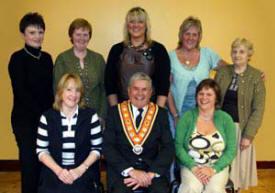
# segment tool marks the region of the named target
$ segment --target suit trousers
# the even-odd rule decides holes
[[[161,177],[157,178],[154,178],[152,181],[152,183],[148,188],[146,193],[168,193],[169,191],[169,180],[165,177]],[[112,193],[133,193],[132,189],[127,187],[126,186],[123,182],[123,178],[122,177],[120,178],[114,182],[110,188],[112,188],[107,192]]]
[[[224,168],[223,170],[211,177],[210,181],[207,185],[203,185],[192,172],[188,168],[184,167],[181,170],[181,182],[178,193],[226,193],[225,188],[227,182],[229,177],[229,167]]]
[[[13,128],[18,148],[19,148],[19,157],[21,173],[21,192],[24,193],[37,193],[38,189],[39,176],[40,176],[41,163],[38,160],[38,158],[36,152],[36,132],[37,128],[32,127],[14,126],[13,124]]]

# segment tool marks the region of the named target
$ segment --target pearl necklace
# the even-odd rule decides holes
[[[41,56],[41,52],[40,51],[38,56],[36,56],[34,55],[25,48],[27,47],[24,47],[24,49],[26,53],[34,58],[39,60]]]

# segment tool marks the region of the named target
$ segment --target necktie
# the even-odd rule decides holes
[[[143,109],[141,108],[138,109],[139,112],[138,116],[136,118],[136,127],[138,128],[140,124],[142,117],[142,115]]]

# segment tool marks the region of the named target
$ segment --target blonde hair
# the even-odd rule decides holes
[[[79,89],[80,93],[81,94],[79,104],[78,102],[79,107],[84,107],[82,100],[81,101],[84,92],[84,88],[81,80],[80,77],[74,74],[64,74],[60,80],[57,86],[57,90],[55,96],[55,100],[53,106],[54,109],[56,110],[60,110],[62,105],[62,97],[64,90],[68,87],[69,81],[73,81],[77,89]]]
[[[135,7],[131,9],[130,9],[127,14],[125,18],[124,29],[124,41],[123,41],[125,46],[128,46],[130,42],[131,39],[130,34],[128,28],[128,24],[132,19],[144,22],[146,26],[145,39],[145,44],[146,42],[149,46],[152,42],[151,37],[151,28],[150,21],[149,17],[147,13],[143,8],[139,7]]]
[[[233,50],[234,49],[242,45],[246,47],[248,51],[248,55],[251,57],[253,55],[254,51],[253,44],[248,40],[244,38],[237,38],[232,42],[231,47],[231,54]]]
[[[200,46],[200,42],[202,38],[202,27],[201,22],[198,18],[191,16],[190,16],[186,18],[181,25],[179,29],[178,38],[179,39],[178,42],[178,47],[177,47],[178,49],[182,47],[183,35],[186,31],[187,31],[192,27],[194,27],[198,29],[199,37],[198,44],[197,42],[196,48],[199,48]]]

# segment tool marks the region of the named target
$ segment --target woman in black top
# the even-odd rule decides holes
[[[110,51],[107,62],[105,73],[105,82],[106,92],[110,105],[113,106],[120,102],[128,99],[128,94],[127,89],[129,80],[132,75],[137,72],[143,72],[149,75],[152,79],[154,90],[152,100],[160,106],[164,106],[166,101],[169,89],[170,63],[169,57],[165,48],[162,44],[152,40],[150,37],[150,25],[149,16],[143,8],[139,7],[135,7],[128,11],[126,16],[124,28],[124,41],[113,46]]]
[[[42,112],[50,108],[53,102],[52,76],[53,66],[52,58],[48,53],[41,51],[41,45],[43,41],[45,26],[42,16],[37,13],[28,13],[20,20],[20,31],[25,42],[24,48],[12,54],[9,64],[9,71],[14,97],[14,101],[11,118],[12,127],[14,132],[19,150],[19,158],[21,167],[22,193],[37,193],[37,189],[40,170],[40,165],[37,158],[35,150],[36,148],[36,136],[38,123]]]

